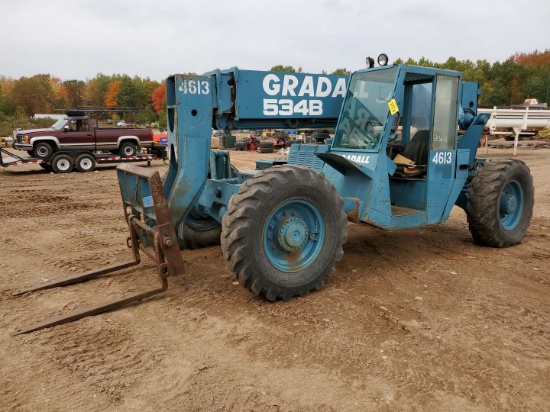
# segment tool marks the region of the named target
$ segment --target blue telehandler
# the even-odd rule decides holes
[[[142,251],[157,263],[161,287],[81,310],[17,330],[14,334],[24,333],[98,313],[164,291],[167,286],[167,277],[184,273],[180,248],[220,245],[239,283],[251,292],[271,301],[292,299],[322,287],[343,255],[347,221],[361,222],[389,229],[411,228],[445,222],[455,204],[466,211],[470,231],[477,244],[493,247],[508,247],[521,242],[529,226],[534,204],[534,187],[528,166],[518,159],[487,160],[475,157],[488,115],[477,113],[479,84],[462,81],[460,72],[407,65],[375,65],[369,57],[366,68],[347,76],[337,76],[249,71],[235,68],[199,75],[173,75],[166,81],[170,162],[168,174],[162,180],[158,172],[125,163],[117,168],[125,215],[130,231],[128,242],[134,257],[132,261],[41,285],[17,293],[74,283],[137,264]],[[231,165],[229,151],[210,149],[211,130],[324,128],[335,127],[334,135],[323,144],[293,144],[286,160],[259,161],[255,171],[239,171]]]

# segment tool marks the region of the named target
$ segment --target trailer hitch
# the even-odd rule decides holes
[[[75,310],[66,314],[50,318],[38,323],[12,331],[11,336],[27,333],[77,320],[86,317],[109,311],[163,292],[167,289],[168,285],[167,277],[183,274],[184,270],[183,262],[176,235],[171,219],[159,172],[126,164],[117,167],[117,172],[122,198],[125,216],[130,232],[127,242],[133,253],[133,261],[111,265],[102,268],[47,282],[25,289],[15,291],[12,295],[20,295],[30,292],[69,285],[93,279],[103,275],[138,265],[140,261],[140,251],[152,259],[156,263],[160,287],[152,290],[127,295],[122,298],[108,301],[95,305]]]

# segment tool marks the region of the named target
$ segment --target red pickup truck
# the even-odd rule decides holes
[[[65,151],[84,150],[94,152],[110,152],[124,156],[134,156],[139,153],[141,148],[150,148],[154,146],[152,129],[146,128],[142,129],[134,128],[100,128],[94,127],[92,119],[79,111],[68,111],[66,117],[57,121],[52,127],[44,129],[20,130],[14,131],[13,148],[26,151],[31,155],[41,159],[49,159],[56,151]]]

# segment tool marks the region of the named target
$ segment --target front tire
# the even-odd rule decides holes
[[[59,154],[53,158],[51,163],[53,171],[56,173],[68,173],[72,172],[74,165],[73,159],[69,156],[64,154]]]
[[[49,159],[52,155],[54,152],[54,150],[51,144],[46,142],[39,142],[34,145],[33,150],[33,155],[38,158],[41,159]]]
[[[343,201],[332,184],[323,176],[306,167],[291,165],[275,166],[260,172],[242,185],[238,193],[232,197],[222,221],[222,248],[225,259],[229,261],[239,283],[250,291],[271,301],[281,299],[286,301],[298,296],[304,296],[313,290],[320,289],[326,280],[335,271],[335,264],[343,255],[343,245],[347,238],[346,226],[347,218],[343,210]]]
[[[534,202],[534,190],[533,181],[529,169],[524,162],[516,159],[503,159],[489,161],[479,170],[472,182],[466,209],[470,231],[475,241],[480,245],[500,248],[507,247],[520,243],[525,235],[532,217]]]

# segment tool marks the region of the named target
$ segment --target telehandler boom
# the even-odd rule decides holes
[[[236,69],[210,72],[200,76],[177,75],[167,78],[167,96],[170,166],[163,185],[157,172],[148,174],[134,165],[121,165],[117,169],[125,213],[131,234],[128,242],[138,263],[140,249],[157,261],[164,291],[167,276],[183,273],[183,264],[178,247],[203,247],[221,243],[223,252],[240,284],[250,291],[268,300],[289,300],[321,288],[343,255],[347,219],[389,229],[411,228],[445,222],[455,204],[466,211],[471,234],[478,244],[493,247],[507,247],[521,242],[529,226],[534,202],[534,189],[529,169],[522,161],[515,159],[488,161],[475,157],[488,115],[477,113],[478,84],[462,81],[460,72],[406,65],[374,66],[367,60],[369,67],[346,77],[249,71]],[[231,166],[229,151],[210,150],[211,128],[227,130],[263,128],[324,128],[336,126],[334,137],[322,145],[293,144],[286,161],[258,162],[259,170],[241,172]],[[34,326],[45,327],[61,323],[56,319]],[[29,326],[14,333],[22,333],[38,329]],[[75,320],[69,313],[65,321]]]

